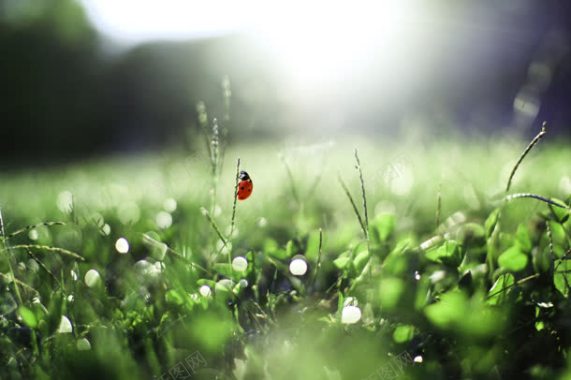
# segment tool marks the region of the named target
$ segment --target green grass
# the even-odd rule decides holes
[[[232,146],[219,152],[174,152],[130,158],[118,158],[44,170],[0,174],[0,203],[5,231],[0,261],[3,285],[0,295],[0,378],[5,379],[134,379],[157,378],[192,362],[192,379],[352,379],[561,378],[571,375],[569,282],[571,278],[569,210],[526,197],[503,201],[509,176],[527,142],[518,140],[390,144],[367,141],[324,142],[300,146],[261,144]],[[532,193],[567,205],[571,199],[571,150],[550,140],[548,135],[523,161],[514,176],[509,194]],[[236,159],[255,183],[252,197],[234,206]],[[289,272],[290,261],[302,257],[308,264],[307,274],[296,277]],[[354,324],[342,323],[345,306],[358,306],[362,317]],[[240,273],[229,264],[238,255],[247,258],[248,268]],[[114,245],[123,236],[129,243],[129,253],[119,254]]]

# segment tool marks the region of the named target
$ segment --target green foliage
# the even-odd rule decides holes
[[[20,306],[18,310],[18,313],[22,320],[28,327],[32,328],[32,329],[36,327],[38,322],[37,321],[36,317],[32,310],[31,310],[24,306]]]
[[[499,265],[503,268],[510,271],[517,272],[522,271],[526,267],[528,262],[528,258],[522,251],[518,246],[513,246],[501,254],[498,260]]]
[[[255,144],[226,150],[226,157],[241,156],[241,164],[251,175],[257,189],[248,200],[237,203],[233,219],[234,167],[217,163],[217,194],[212,196],[212,168],[178,155],[72,168],[65,175],[44,172],[3,175],[0,196],[5,234],[0,241],[0,271],[3,290],[0,294],[0,375],[1,379],[152,378],[169,373],[197,351],[204,358],[192,378],[324,378],[328,379],[367,378],[397,366],[396,357],[403,352],[411,358],[398,363],[403,378],[555,378],[571,371],[566,356],[571,344],[567,331],[570,310],[571,256],[569,211],[529,197],[499,204],[483,195],[477,203],[465,196],[468,179],[457,179],[457,173],[479,173],[470,179],[478,193],[491,193],[505,185],[496,181],[497,162],[510,159],[505,143],[488,147],[494,154],[481,155],[483,148],[466,147],[443,192],[439,227],[434,225],[436,195],[429,192],[436,174],[449,163],[446,146],[411,156],[415,184],[409,197],[391,191],[383,176],[342,177],[349,195],[367,182],[368,234],[362,233],[366,218],[356,218],[353,206],[335,177],[340,168],[356,175],[340,149],[331,152],[324,166],[309,167],[314,156],[300,157],[300,167],[289,161],[300,199],[294,200],[287,173],[275,174],[281,159]],[[551,185],[567,174],[568,152],[547,149],[535,168],[516,176],[518,184],[539,193],[559,196],[558,204],[566,204],[568,195]],[[370,170],[377,155],[361,148],[359,160]],[[311,198],[303,198],[318,174],[325,184],[315,188]],[[248,261],[244,271],[237,271],[231,263],[238,255]],[[129,242],[127,253],[117,248],[119,237]],[[357,211],[363,208],[360,201],[353,199]],[[86,282],[87,273],[99,280]]]
[[[462,255],[461,248],[460,244],[456,241],[452,240],[447,240],[442,245],[437,248],[430,249],[426,254],[427,258],[433,261],[438,262],[445,264],[449,264],[450,266],[457,267],[460,263],[462,259]]]

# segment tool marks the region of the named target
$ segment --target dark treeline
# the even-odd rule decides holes
[[[32,14],[16,14],[11,20],[7,12],[7,2],[0,2],[0,41],[0,134],[2,167],[20,163],[40,165],[47,161],[86,157],[105,152],[138,150],[160,146],[191,137],[196,128],[195,103],[204,100],[212,117],[221,114],[222,98],[221,82],[224,75],[235,73],[248,64],[250,70],[257,64],[243,60],[241,65],[232,64],[228,50],[234,43],[226,39],[188,43],[151,43],[114,55],[107,55],[102,52],[102,43],[85,18],[83,10],[70,0],[50,0]],[[253,80],[259,83],[243,83],[260,89],[259,82],[265,86],[263,68],[251,70],[251,77],[236,75],[243,81]],[[234,96],[232,108],[247,110],[248,105],[240,103],[240,96]],[[237,124],[252,126],[252,120],[240,120],[241,112],[234,116]]]
[[[104,43],[89,23],[81,7],[73,0],[0,0],[0,158],[2,167],[21,163],[39,165],[44,163],[93,156],[101,153],[140,150],[190,141],[197,133],[195,103],[201,99],[207,104],[210,117],[223,115],[221,79],[228,74],[232,84],[232,130],[241,132],[229,137],[260,138],[312,130],[311,123],[325,122],[332,111],[342,112],[351,132],[385,133],[389,126],[398,125],[404,114],[416,113],[436,125],[448,123],[485,132],[500,127],[513,127],[518,115],[513,102],[518,96],[540,107],[539,115],[528,116],[525,103],[519,112],[531,119],[519,123],[529,130],[545,118],[564,132],[571,126],[571,108],[566,104],[571,95],[571,45],[566,16],[571,14],[569,5],[556,1],[528,1],[526,12],[499,14],[502,40],[488,21],[478,19],[497,11],[475,6],[467,22],[482,23],[480,29],[469,26],[460,28],[468,35],[460,37],[454,35],[455,28],[465,20],[448,20],[440,26],[447,37],[438,43],[426,45],[439,51],[429,51],[424,54],[439,57],[431,66],[421,67],[427,74],[427,80],[407,91],[385,87],[383,76],[355,73],[352,88],[344,88],[327,103],[316,102],[315,111],[306,119],[292,117],[298,111],[297,94],[284,91],[282,74],[287,68],[282,67],[250,36],[235,36],[191,42],[158,42],[142,45],[114,54],[105,54]],[[529,68],[535,62],[549,68],[549,84],[543,86],[542,77]],[[411,62],[397,74],[405,76],[423,62]],[[392,103],[379,100],[391,96]],[[447,117],[438,119],[445,108]]]

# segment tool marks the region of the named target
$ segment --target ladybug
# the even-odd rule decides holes
[[[237,192],[237,199],[240,200],[244,200],[248,198],[251,194],[253,190],[253,183],[250,177],[246,171],[240,171],[238,178],[239,180]]]

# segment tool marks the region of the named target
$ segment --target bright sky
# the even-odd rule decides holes
[[[245,29],[253,25],[255,18],[262,7],[260,0],[247,0],[243,1],[229,0],[160,0],[78,0],[84,5],[91,20],[102,33],[118,41],[126,43],[135,43],[153,39],[178,39],[197,38]]]
[[[410,43],[411,30],[410,25],[414,23],[420,7],[416,0],[243,0],[80,0],[84,5],[91,20],[103,34],[123,44],[133,44],[149,40],[166,39],[184,39],[205,37],[239,31],[254,31],[261,39],[265,40],[282,63],[286,65],[299,76],[299,82],[327,83],[332,78],[356,69],[355,63],[365,61],[372,51],[382,47],[383,53],[389,56]]]
[[[176,39],[195,38],[241,30],[258,30],[275,34],[296,34],[329,33],[339,30],[342,34],[352,36],[366,29],[373,28],[381,22],[401,12],[404,7],[409,9],[414,0],[354,0],[350,2],[331,0],[292,0],[286,1],[254,0],[89,0],[77,0],[84,5],[91,20],[101,32],[119,41],[132,43],[153,39]]]

